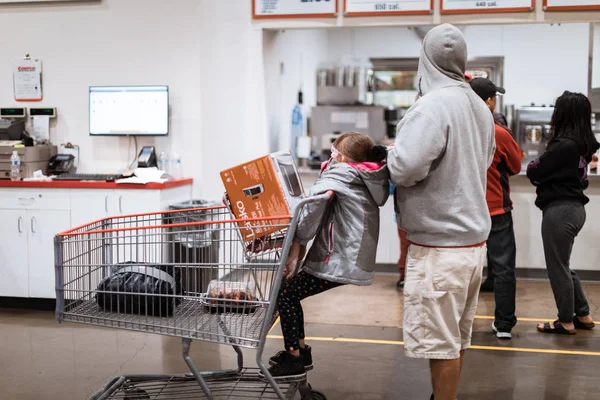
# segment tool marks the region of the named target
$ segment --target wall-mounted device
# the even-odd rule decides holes
[[[75,168],[74,163],[75,157],[71,154],[56,154],[49,159],[48,166],[48,175],[59,175],[65,173],[75,173]]]
[[[0,108],[0,118],[24,118],[27,116],[25,108]]]
[[[107,136],[164,136],[168,135],[169,119],[169,95],[168,86],[94,86],[89,88],[89,127],[90,135]]]
[[[56,118],[56,108],[52,107],[53,108],[29,108],[29,114],[31,117],[40,116],[47,116],[50,118]]]
[[[157,167],[157,161],[156,154],[154,146],[144,146],[141,150],[138,156],[137,162],[137,166],[140,168]]]

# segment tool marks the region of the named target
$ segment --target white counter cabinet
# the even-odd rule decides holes
[[[113,183],[93,182],[56,182],[52,183],[16,182],[0,181],[0,297],[44,298],[48,299],[55,298],[54,259],[54,238],[57,233],[100,219],[113,216],[161,211],[167,209],[169,204],[190,200],[192,193],[192,180],[184,180],[165,184],[151,184],[144,187],[136,186],[121,186]]]

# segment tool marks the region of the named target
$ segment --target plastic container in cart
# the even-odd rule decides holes
[[[212,280],[217,278],[218,272],[215,268],[199,268],[204,264],[218,263],[219,252],[220,232],[214,224],[208,224],[173,228],[169,242],[168,262],[180,265],[190,265],[186,268],[182,268],[181,275],[181,283],[184,290],[188,295],[200,295],[207,292],[208,283]],[[219,212],[210,208],[223,205],[217,202],[195,199],[170,205],[169,210],[184,210],[184,211],[165,215],[165,224],[182,224],[200,222],[214,221],[219,219]]]
[[[227,312],[242,313],[255,311],[258,306],[256,294],[256,288],[254,282],[225,281],[219,280],[214,280],[209,283],[207,295],[203,300],[204,304],[209,308],[211,312]]]

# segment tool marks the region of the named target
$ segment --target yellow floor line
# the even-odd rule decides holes
[[[278,325],[280,321],[280,317],[277,317],[277,318],[273,324],[273,325],[270,330],[269,333],[270,334],[273,330]]]
[[[531,318],[517,317],[518,321],[529,322],[548,322],[553,321],[557,318]],[[493,320],[496,318],[493,316],[478,316],[480,315],[474,317],[477,319]],[[596,321],[593,322],[596,324],[600,324],[600,322]]]
[[[600,356],[600,352],[570,350],[550,349],[528,348],[490,346],[486,346],[472,345],[470,349],[478,350],[495,351],[523,352],[528,353],[558,354],[563,355]],[[351,343],[373,344],[380,345],[393,345],[400,346],[404,345],[404,341],[365,339],[338,337],[307,337],[306,340],[311,341]],[[277,339],[282,340],[284,336],[276,335],[268,335],[267,339]]]

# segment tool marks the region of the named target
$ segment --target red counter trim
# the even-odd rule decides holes
[[[62,189],[133,189],[160,190],[189,185],[193,183],[193,178],[188,178],[162,183],[149,183],[144,185],[136,184],[118,184],[114,182],[90,181],[20,181],[0,180],[0,188],[19,188]]]

